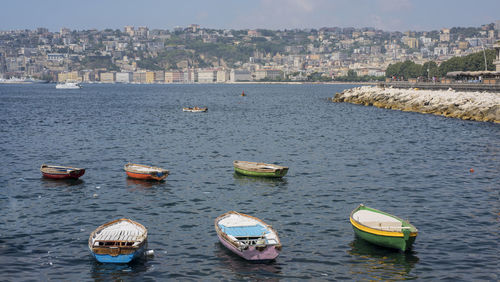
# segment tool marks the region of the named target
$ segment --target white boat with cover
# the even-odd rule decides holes
[[[274,260],[280,253],[282,246],[277,233],[272,227],[261,220],[255,217],[234,211],[230,211],[222,215],[215,219],[215,228],[219,239],[222,244],[231,251],[247,260],[258,261]]]
[[[108,263],[127,263],[144,254],[144,251],[147,245],[147,229],[142,225],[132,220],[123,218],[106,223],[100,226],[94,231],[90,235],[88,243],[89,248],[92,254],[99,262]]]

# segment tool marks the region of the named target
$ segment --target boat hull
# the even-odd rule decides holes
[[[370,243],[383,247],[401,250],[404,252],[411,249],[416,238],[416,236],[409,236],[407,240],[403,237],[395,237],[389,236],[379,235],[364,231],[357,227],[353,225],[353,229],[355,233],[355,235],[364,240]]]
[[[278,178],[283,177],[287,174],[288,170],[288,168],[278,170],[271,172],[259,172],[246,170],[236,167],[234,167],[235,172],[239,173],[240,174],[248,176],[263,177],[269,177]]]
[[[97,254],[91,251],[91,253],[95,259],[99,262],[104,263],[128,263],[132,261],[137,258],[142,257],[144,253],[146,244],[145,244],[139,248],[134,252],[129,254],[121,254],[114,256],[107,254]]]
[[[84,175],[85,171],[85,169],[77,169],[79,170],[75,170],[68,172],[59,172],[61,173],[47,172],[41,171],[44,178],[53,179],[77,179]]]
[[[224,239],[221,235],[217,234],[220,242],[228,249],[232,252],[245,259],[251,261],[268,261],[276,259],[279,256],[280,252],[277,247],[278,246],[272,245],[267,245],[264,250],[259,251],[253,246],[248,247],[246,250],[241,250],[237,248],[229,242]]]
[[[131,178],[143,180],[155,180],[159,181],[164,179],[169,175],[165,174],[154,176],[150,174],[135,173],[133,172],[126,171],[127,176]]]

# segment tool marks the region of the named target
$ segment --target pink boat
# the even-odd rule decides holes
[[[219,240],[223,245],[234,253],[247,260],[256,261],[263,261],[274,260],[279,254],[282,248],[277,232],[272,227],[261,220],[255,217],[233,211],[229,211],[215,219],[215,227]]]

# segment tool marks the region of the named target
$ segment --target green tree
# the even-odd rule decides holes
[[[480,71],[485,70],[484,58],[486,55],[487,66],[487,70],[494,70],[495,66],[493,65],[496,55],[494,50],[485,50],[485,52],[482,51],[468,55],[464,57],[454,57],[444,62],[439,66],[438,71],[439,75],[444,76],[449,72],[456,71]]]
[[[429,61],[429,62],[424,63],[422,67],[422,71],[421,76],[427,78],[431,78],[437,76],[438,76],[438,68],[437,64],[433,61]]]

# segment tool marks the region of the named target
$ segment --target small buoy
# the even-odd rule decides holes
[[[94,199],[95,198],[98,197],[98,194],[93,194]]]
[[[474,173],[474,169],[472,168],[471,167],[469,171],[471,172],[469,173]]]
[[[154,256],[154,250],[147,250],[145,253],[145,255],[150,257],[153,256]]]

